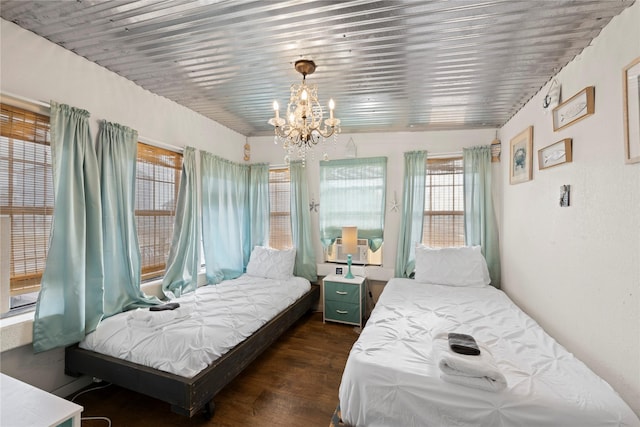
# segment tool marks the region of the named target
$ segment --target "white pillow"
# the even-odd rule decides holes
[[[268,278],[273,279],[288,279],[293,277],[293,272],[296,252],[295,248],[284,250],[279,250],[262,246],[255,246],[251,254],[249,262],[246,269],[246,273],[251,276]]]
[[[443,248],[432,248],[420,244],[416,245],[416,259],[415,278],[416,282],[456,286],[480,287],[491,283],[486,261],[482,255],[480,246],[474,246]]]

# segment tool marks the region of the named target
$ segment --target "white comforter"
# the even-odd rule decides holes
[[[90,334],[80,343],[80,347],[185,377],[192,377],[246,338],[298,299],[310,289],[310,283],[306,279],[294,277],[288,280],[267,279],[244,275],[237,279],[225,281],[219,284],[201,287],[196,291],[171,301],[181,304],[176,310],[151,312],[147,309],[140,309],[119,314],[102,321],[96,330]]]
[[[388,283],[358,340],[353,346],[344,371],[339,393],[343,421],[350,425],[374,427],[379,426],[560,426],[565,427],[640,426],[640,421],[628,406],[608,384],[543,331],[537,323],[525,314],[502,292],[491,287],[467,288],[422,284],[409,279],[394,279]],[[486,391],[442,381],[437,363],[432,357],[432,337],[445,331],[468,333],[490,348],[497,365],[506,378],[507,388],[499,392]]]

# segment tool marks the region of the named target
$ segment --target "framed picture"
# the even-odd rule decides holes
[[[532,179],[532,158],[533,126],[529,126],[529,127],[514,137],[510,142],[510,184],[515,184],[528,181]]]
[[[538,151],[538,165],[540,170],[572,161],[572,138],[566,138],[539,150]]]
[[[623,69],[623,93],[624,113],[625,151],[625,163],[636,163],[640,162],[640,56]]]
[[[553,126],[554,132],[564,128],[593,114],[595,110],[595,87],[590,85],[566,101],[554,108],[552,112],[553,120]]]

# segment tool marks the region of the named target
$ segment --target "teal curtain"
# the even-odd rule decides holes
[[[136,169],[137,157],[137,131],[118,124],[101,121],[96,147],[98,155],[102,201],[102,211],[104,242],[104,313],[106,317],[137,307],[141,307],[161,303],[157,298],[145,296],[140,289],[141,275],[141,260],[135,218]]]
[[[204,255],[205,257],[207,283],[211,284],[218,283],[223,280],[235,278],[242,274],[250,256],[251,244],[250,212],[248,208],[250,167],[225,160],[207,152],[201,151],[202,221]]]
[[[183,154],[183,163],[176,209],[172,242],[167,261],[167,265],[162,285],[163,293],[169,298],[176,298],[185,293],[196,290],[198,273],[200,269],[200,233],[198,217],[196,161],[196,150],[192,147],[185,147]]]
[[[368,239],[371,250],[375,251],[379,249],[383,242],[386,188],[386,173],[387,157],[381,157],[371,158],[349,159],[325,161],[320,161],[320,210],[319,214],[320,238],[323,245],[328,248],[341,234],[343,226],[358,226],[358,239]]]
[[[294,268],[294,275],[305,278],[313,282],[317,280],[317,268],[313,243],[310,213],[309,208],[307,178],[303,165],[301,161],[294,161],[289,163],[290,173],[290,208],[292,232],[292,240],[293,244],[296,249],[296,258]]]
[[[415,246],[422,241],[425,197],[427,151],[415,151],[404,153],[404,171],[401,225],[397,249],[395,272],[395,277],[408,277],[415,269]]]
[[[464,177],[464,195],[465,199],[464,206],[465,245],[480,245],[487,264],[491,279],[491,285],[500,289],[501,273],[497,221],[495,215],[492,196],[491,151],[490,145],[463,149]]]
[[[268,245],[269,239],[270,210],[269,205],[269,166],[266,162],[259,164],[251,164],[250,169],[249,200],[251,237],[251,247],[258,245],[263,246]]]
[[[103,240],[100,189],[97,158],[91,139],[87,111],[51,101],[50,127],[54,194],[55,205],[52,222],[49,249],[36,308],[33,330],[33,341],[34,351],[39,352],[81,341],[87,333],[93,331],[103,316]]]

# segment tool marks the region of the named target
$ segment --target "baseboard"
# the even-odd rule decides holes
[[[79,391],[84,388],[93,383],[93,378],[86,376],[82,376],[78,378],[51,392],[53,394],[60,397],[65,398],[71,396]]]

